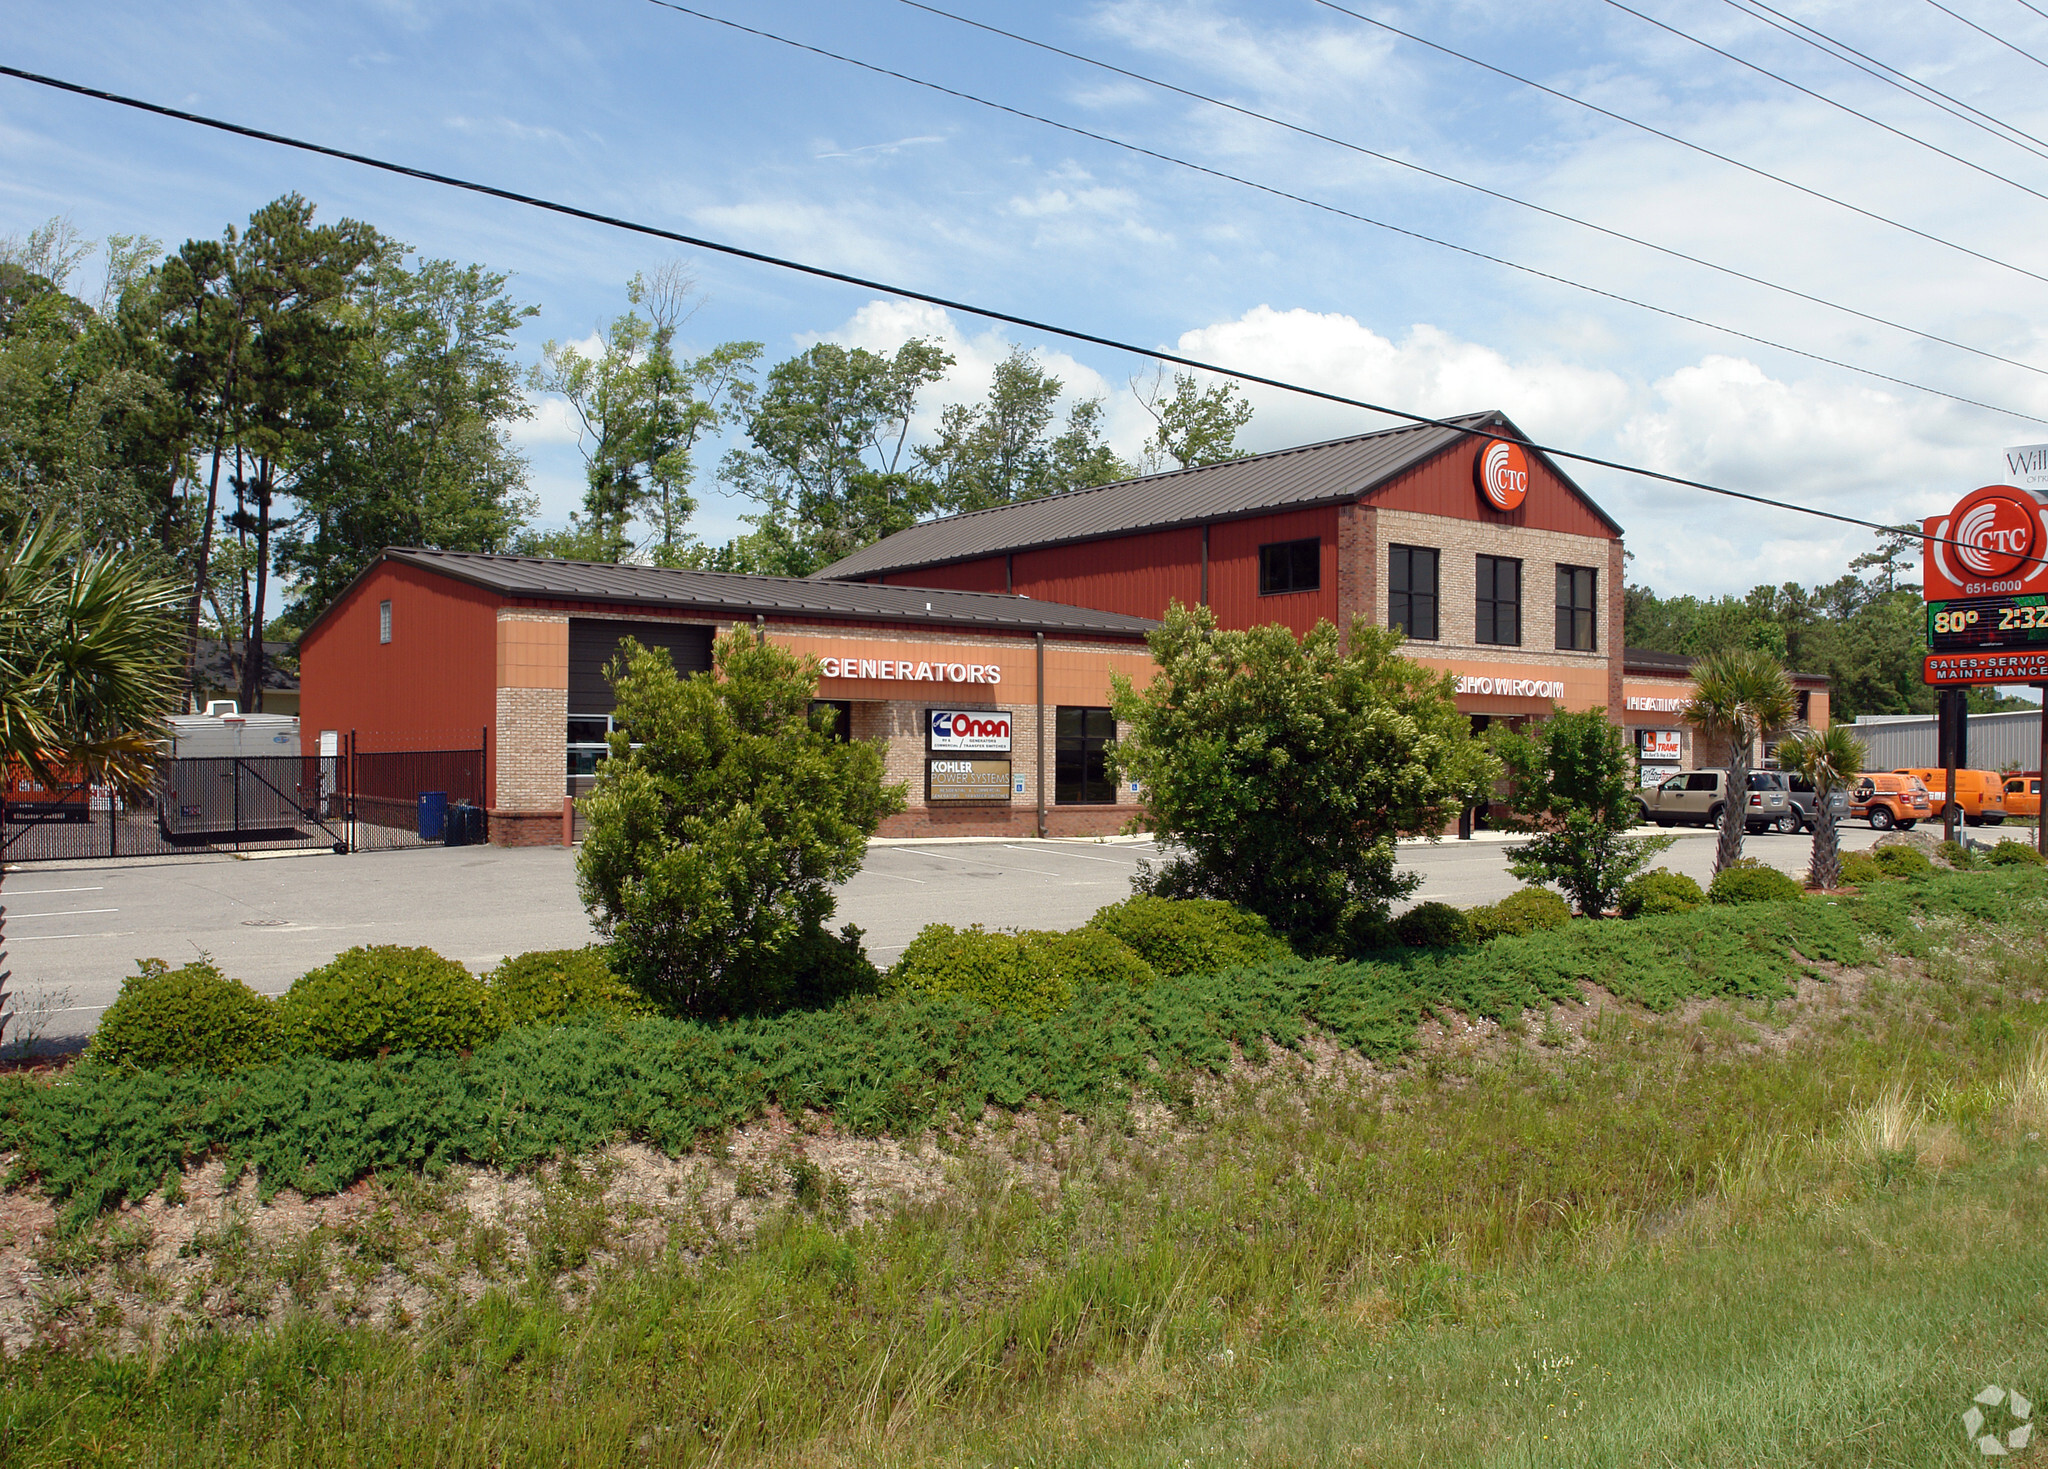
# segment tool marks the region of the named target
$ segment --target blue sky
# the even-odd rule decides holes
[[[9,63],[275,130],[1426,412],[1501,408],[1539,439],[1869,518],[1916,518],[1999,476],[2002,446],[2048,439],[2048,426],[1972,409],[1624,305],[744,35],[637,0],[560,3],[68,3],[11,6]],[[962,13],[2026,363],[2048,362],[2041,336],[2048,285],[1913,238],[1385,34],[1311,2],[1023,4],[954,0]],[[884,0],[705,0],[697,7],[1756,335],[2048,419],[2048,375],[1943,348]],[[87,235],[207,236],[289,189],[437,255],[512,271],[518,295],[543,307],[521,345],[584,338],[624,306],[624,281],[672,255],[655,242],[0,80],[0,236],[63,214]],[[1358,4],[1353,7],[1851,202],[2048,275],[2048,203],[1746,71],[1600,1]],[[755,337],[778,359],[821,337],[886,348],[913,334],[946,335],[961,364],[930,404],[978,394],[1011,339],[1036,347],[1076,394],[1105,396],[1117,447],[1134,454],[1146,424],[1127,384],[1146,364],[713,255],[685,255],[705,298],[685,331],[694,346]],[[1666,592],[1739,592],[1759,581],[1832,579],[1868,535],[1592,471],[1581,479],[1628,529],[1634,576]],[[1919,1],[1782,0],[1781,9],[2027,132],[2048,138],[2043,67]],[[1772,31],[1730,0],[1640,0],[1647,12],[2048,195],[2048,160],[1966,127]],[[519,430],[547,522],[560,523],[580,494],[580,459],[558,404]],[[1257,391],[1251,446],[1271,448],[1379,425],[1356,412]],[[1954,9],[2045,58],[2048,22],[2013,0],[1955,0]],[[704,474],[697,533],[722,540],[745,511]]]

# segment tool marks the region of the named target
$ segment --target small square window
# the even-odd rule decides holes
[[[1260,595],[1267,595],[1318,590],[1320,581],[1320,538],[1291,541],[1260,546]]]
[[[384,599],[379,605],[379,644],[389,644],[392,640],[392,602]]]

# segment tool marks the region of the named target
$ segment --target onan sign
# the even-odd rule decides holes
[[[930,749],[935,752],[1010,752],[1012,748],[1012,720],[1009,711],[933,709],[928,712]]]
[[[1923,520],[1923,587],[1927,601],[1949,601],[2048,589],[2048,534],[2044,534],[2042,502],[2030,491],[2011,485],[1984,486],[1965,496],[1948,514]]]
[[[1526,456],[1520,446],[1507,440],[1491,439],[1482,445],[1475,459],[1475,478],[1482,496],[1489,506],[1503,512],[1510,512],[1521,506],[1529,487],[1529,471]]]

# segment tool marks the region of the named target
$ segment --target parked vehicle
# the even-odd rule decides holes
[[[1718,826],[1727,803],[1725,770],[1683,772],[1638,793],[1639,819],[1665,827],[1681,824]],[[1775,776],[1776,772],[1752,772],[1748,790],[1744,794],[1745,826],[1752,833],[1790,823],[1782,829],[1796,831],[1798,827],[1786,790],[1761,777]]]
[[[37,777],[27,765],[19,761],[9,761],[5,766],[4,783],[0,783],[0,819],[12,822],[60,821],[81,824],[89,820],[91,813],[90,789],[78,770],[52,771],[56,784],[48,785]]]
[[[1800,827],[1807,831],[1815,829],[1818,796],[1813,783],[1805,777],[1793,772],[1785,772],[1789,800],[1796,809]],[[1828,803],[1838,825],[1848,818],[1850,810],[1850,793],[1846,787],[1838,785],[1830,791]]]
[[[2015,776],[2006,778],[2004,803],[2007,815],[2017,817],[2032,817],[2038,820],[2041,813],[2042,776],[2037,775],[2025,777]]]
[[[305,811],[316,807],[324,792],[308,788],[309,770],[301,759],[299,721],[294,715],[241,715],[231,701],[216,701],[205,714],[169,718],[171,760],[159,795],[158,818],[163,835],[174,839],[293,829]]]
[[[1866,819],[1872,828],[1881,831],[1894,829],[1909,830],[1919,821],[1932,819],[1933,802],[1924,784],[1911,775],[1873,772],[1858,774],[1849,794],[1851,819]]]
[[[2003,779],[1997,772],[1959,769],[1956,773],[1955,813],[1969,826],[2002,824],[2005,816]],[[1947,773],[1945,769],[1916,768],[1893,772],[1913,776],[1922,782],[1931,794],[1937,819],[1943,814],[1941,804],[1946,795]]]

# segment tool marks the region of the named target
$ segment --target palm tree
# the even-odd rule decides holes
[[[1830,723],[1825,729],[1811,730],[1783,741],[1777,749],[1780,764],[1803,775],[1814,787],[1815,825],[1808,881],[1810,887],[1826,890],[1840,885],[1840,848],[1830,794],[1848,785],[1867,760],[1865,745],[1846,726]]]
[[[1748,777],[1753,744],[1789,726],[1796,716],[1796,701],[1789,677],[1781,665],[1760,649],[1730,649],[1703,659],[1693,670],[1695,692],[1682,717],[1703,741],[1727,744],[1727,784],[1714,869],[1716,875],[1740,857],[1746,825]]]

